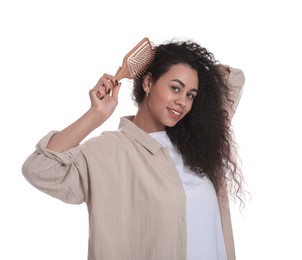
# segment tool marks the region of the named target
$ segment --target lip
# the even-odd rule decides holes
[[[177,119],[177,120],[181,118],[183,114],[184,113],[180,111],[172,108],[167,107],[168,111],[172,118]]]

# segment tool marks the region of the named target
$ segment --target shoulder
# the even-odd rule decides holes
[[[83,145],[96,145],[100,143],[105,144],[113,144],[120,141],[124,139],[124,134],[117,130],[115,131],[106,131],[97,136],[91,138],[86,141]]]
[[[105,131],[107,132],[103,132],[100,136],[93,137],[85,142],[81,145],[81,150],[84,151],[93,151],[98,150],[96,151],[104,150],[108,152],[112,150],[121,149],[125,149],[127,146],[129,142],[128,138],[120,131]]]

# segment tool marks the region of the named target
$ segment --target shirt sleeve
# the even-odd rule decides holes
[[[236,110],[242,95],[244,83],[245,83],[245,78],[244,74],[242,70],[225,65],[228,68],[229,72],[228,76],[225,78],[227,86],[228,86],[230,90],[229,95],[230,100],[226,100],[226,107],[229,114],[230,119],[232,118]]]
[[[88,200],[88,175],[86,162],[84,157],[81,153],[79,146],[77,146],[62,153],[59,153],[46,149],[48,143],[50,139],[57,131],[51,131],[39,141],[34,152],[27,158],[22,166],[22,172],[27,181],[35,187],[45,193],[70,204],[79,204]]]

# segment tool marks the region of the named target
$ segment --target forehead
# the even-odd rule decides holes
[[[162,76],[167,80],[179,80],[181,81],[187,86],[198,88],[198,75],[197,71],[188,65],[186,64],[175,64],[177,65],[172,65],[167,72],[163,75]]]

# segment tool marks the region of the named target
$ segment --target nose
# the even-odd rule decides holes
[[[179,97],[176,101],[175,103],[180,106],[180,107],[185,108],[187,104],[186,101],[186,97],[179,96]]]

